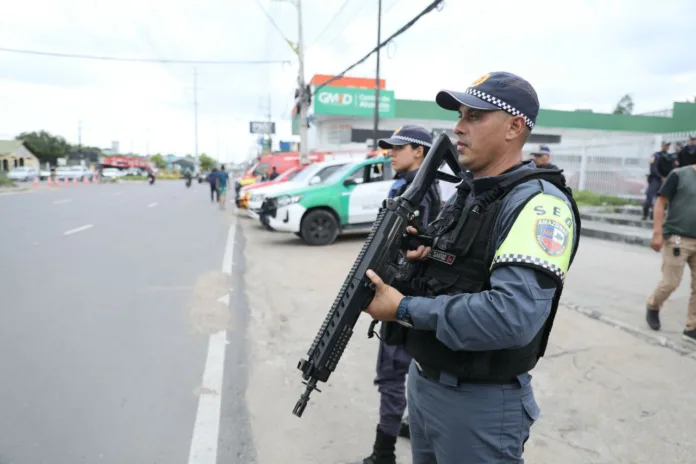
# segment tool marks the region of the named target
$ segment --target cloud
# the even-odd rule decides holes
[[[381,75],[398,98],[432,100],[440,88],[463,88],[480,75],[493,70],[508,70],[524,76],[536,87],[543,108],[565,109],[588,108],[608,112],[625,93],[633,94],[636,113],[669,108],[673,102],[696,94],[696,63],[692,63],[689,36],[691,18],[696,17],[696,4],[688,0],[664,0],[657,9],[636,8],[629,0],[526,1],[466,2],[449,0],[442,11],[429,13],[381,53]],[[249,120],[266,120],[270,108],[278,129],[277,140],[290,137],[290,116],[299,63],[285,39],[297,42],[297,10],[287,1],[258,0],[279,27],[276,31],[255,0],[221,2],[214,0],[124,0],[118,3],[104,0],[25,0],[4,6],[4,24],[0,31],[0,47],[111,56],[193,60],[291,60],[290,65],[197,65],[199,150],[228,161],[247,157],[255,137],[247,133]],[[83,143],[104,147],[117,139],[126,150],[185,154],[194,152],[194,65],[123,63],[0,53],[0,94],[3,134],[43,129],[59,133],[76,144],[78,121],[82,121]],[[377,1],[349,0],[339,15],[334,16],[344,0],[303,0],[303,36],[307,45],[305,75],[338,73],[363,56],[376,45]],[[423,9],[426,0],[383,0],[382,39],[386,38]],[[376,63],[374,55],[350,72],[349,76],[373,77]]]

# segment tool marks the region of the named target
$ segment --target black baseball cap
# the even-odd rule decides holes
[[[424,146],[429,148],[432,147],[432,136],[424,127],[413,125],[404,125],[395,130],[390,138],[378,140],[378,146],[383,149],[389,149],[395,146],[402,146],[412,143]]]
[[[490,111],[503,110],[514,116],[522,116],[527,126],[530,130],[534,128],[539,110],[539,101],[535,90],[528,81],[514,74],[507,72],[491,72],[477,79],[462,92],[458,91],[442,90],[436,95],[436,101],[439,106],[447,110],[456,111],[460,110],[460,105],[464,105],[474,109]]]

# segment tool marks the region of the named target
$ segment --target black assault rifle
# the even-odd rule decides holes
[[[369,305],[375,294],[375,287],[365,274],[368,269],[372,269],[387,284],[391,283],[399,270],[396,260],[400,249],[409,248],[406,244],[411,236],[405,230],[414,217],[428,190],[436,178],[450,182],[459,183],[462,179],[457,153],[447,134],[439,134],[413,181],[404,194],[399,197],[384,200],[373,227],[309,350],[307,359],[301,359],[298,364],[306,389],[298,401],[293,411],[296,416],[301,417],[313,390],[321,391],[316,386],[318,381],[326,382],[336,367],[353,333],[353,329],[361,313]],[[443,162],[447,163],[455,176],[438,171]]]

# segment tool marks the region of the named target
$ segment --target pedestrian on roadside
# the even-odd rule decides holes
[[[696,164],[696,135],[690,137],[689,143],[682,148],[679,152],[677,156],[678,160],[678,165],[681,167],[688,166]]]
[[[216,178],[216,186],[218,193],[218,199],[220,210],[224,210],[226,206],[226,198],[227,188],[229,177],[228,173],[225,170],[225,166],[226,165],[222,164],[220,169],[217,173]]]
[[[376,434],[372,454],[363,460],[362,464],[396,464],[395,450],[397,436],[409,437],[408,420],[402,421],[407,405],[405,382],[411,360],[410,356],[398,341],[394,344],[385,344],[387,328],[389,322],[380,325],[380,341],[377,360],[375,384],[380,394],[379,423],[376,428]],[[390,138],[378,140],[379,148],[391,150],[391,165],[396,173],[394,182],[388,194],[388,199],[402,195],[413,181],[432,144],[432,136],[425,128],[413,125],[407,125],[396,130]],[[430,221],[437,216],[441,208],[438,184],[434,182],[418,208],[419,214],[414,222],[414,226],[421,230],[425,229]]]
[[[522,149],[534,126],[539,109],[537,94],[528,81],[508,72],[492,72],[476,80],[464,92],[440,91],[435,99],[440,107],[460,113],[455,128],[460,163],[473,177],[464,180],[456,193],[426,230],[433,239],[432,249],[423,245],[407,253],[407,259],[420,261],[423,275],[413,279],[409,295],[385,284],[371,269],[366,272],[377,292],[366,310],[376,321],[398,321],[404,334],[405,349],[413,358],[408,375],[407,392],[413,464],[441,464],[522,463],[524,446],[539,415],[529,373],[544,354],[565,279],[577,249],[580,235],[580,217],[574,199],[560,172],[535,168],[530,160],[522,162]]]
[[[647,178],[648,184],[646,191],[646,197],[643,206],[643,213],[642,220],[647,220],[649,216],[652,220],[653,216],[652,211],[656,196],[668,173],[666,169],[671,160],[673,168],[674,159],[668,153],[671,142],[663,142],[661,151],[654,153],[649,160],[650,167]]]
[[[689,300],[685,327],[682,334],[684,339],[696,343],[696,164],[675,169],[670,173],[659,191],[654,207],[653,237],[651,243],[651,248],[657,252],[662,251],[662,279],[647,300],[646,321],[651,329],[659,330],[661,326],[659,314],[663,304],[680,285],[686,265],[690,266],[691,278],[691,295]],[[665,219],[665,209],[669,204],[669,211]]]
[[[215,201],[219,202],[219,192],[217,188],[217,174],[218,170],[215,166],[208,175],[206,180],[207,180],[210,186],[210,190],[211,204],[214,200],[215,197]]]

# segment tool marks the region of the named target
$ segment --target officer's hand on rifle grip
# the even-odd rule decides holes
[[[427,246],[420,244],[414,249],[407,249],[406,254],[406,259],[409,261],[423,261],[427,259],[431,248]],[[412,226],[408,226],[406,230],[408,234],[419,236],[419,232],[416,228]],[[412,238],[418,240],[417,236]]]

